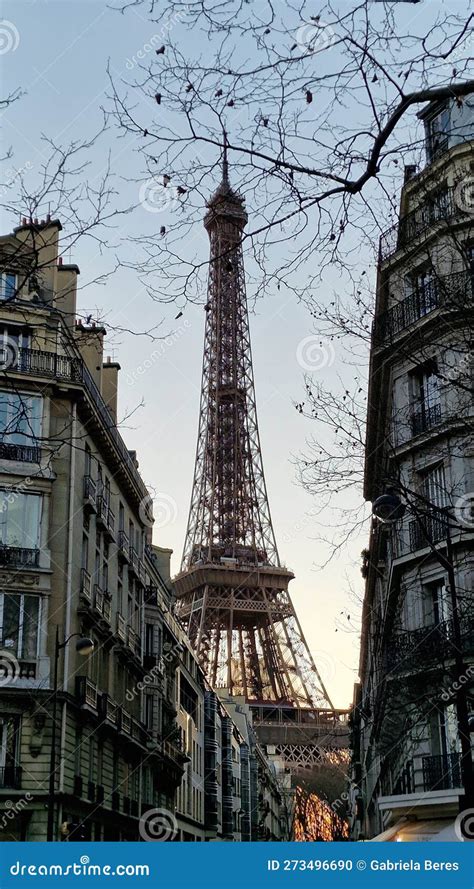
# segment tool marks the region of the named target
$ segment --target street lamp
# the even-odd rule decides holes
[[[55,648],[54,657],[53,692],[52,699],[53,703],[52,712],[52,732],[50,762],[49,787],[47,834],[47,842],[54,841],[55,792],[56,750],[56,729],[57,707],[58,675],[58,668],[60,651],[65,648],[71,639],[77,637],[76,648],[77,653],[82,656],[86,657],[92,653],[94,649],[94,644],[93,640],[87,637],[83,637],[80,633],[74,633],[69,636],[62,642],[59,641],[59,627],[56,626]]]
[[[414,516],[430,549],[447,573],[452,611],[452,625],[453,629],[452,644],[456,669],[456,710],[459,736],[461,744],[461,772],[465,798],[459,801],[460,811],[474,807],[474,774],[471,749],[469,712],[467,692],[465,684],[466,669],[462,653],[462,642],[459,617],[453,549],[450,531],[450,516],[447,510],[443,510],[446,516],[446,556],[436,547],[426,525],[412,504],[404,504],[394,489],[388,489],[386,493],[380,496],[373,502],[372,509],[373,515],[385,524],[393,524],[404,516],[407,507]]]

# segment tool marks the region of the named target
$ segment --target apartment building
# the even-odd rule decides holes
[[[352,718],[352,838],[380,838],[390,840],[456,839],[453,824],[459,809],[468,808],[472,786],[469,782],[469,719],[472,730],[474,705],[473,536],[472,502],[474,489],[473,394],[474,220],[472,189],[474,170],[474,103],[470,97],[461,102],[430,103],[420,116],[425,128],[426,164],[423,169],[406,166],[398,223],[381,237],[370,366],[364,497],[373,503],[374,514],[369,547],[364,554],[363,574],[366,579],[360,659],[360,682],[356,688]]]
[[[0,283],[1,340],[0,347],[0,495],[1,499],[0,582],[0,804],[8,802],[10,817],[1,819],[0,839],[137,839],[142,805],[172,799],[182,776],[182,759],[174,751],[162,752],[163,726],[168,736],[174,719],[163,688],[155,713],[141,687],[148,667],[142,642],[152,645],[151,633],[166,635],[158,627],[170,598],[160,574],[160,552],[148,549],[152,518],[145,513],[150,497],[138,471],[136,455],[128,450],[116,426],[118,364],[103,360],[104,328],[76,322],[77,266],[63,263],[60,254],[60,221],[25,220],[12,234],[0,238],[2,273]]]

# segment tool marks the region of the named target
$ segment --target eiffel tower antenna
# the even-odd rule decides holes
[[[224,131],[221,182],[208,203],[204,223],[210,239],[210,258],[199,425],[193,488],[181,569],[175,580],[177,609],[212,687],[227,689],[231,695],[243,695],[252,706],[270,704],[287,708],[333,707],[305,640],[288,591],[294,573],[281,565],[272,523],[263,467],[257,418],[241,236],[248,220],[243,197],[229,185],[227,136]]]

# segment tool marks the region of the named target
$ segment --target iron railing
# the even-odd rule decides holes
[[[439,661],[444,657],[453,656],[454,628],[452,619],[448,619],[437,623],[402,632],[397,632],[386,646],[385,653],[385,668],[389,671],[398,671],[418,669],[422,668],[430,661]],[[462,615],[459,621],[462,646],[465,652],[471,651],[474,647],[474,616],[468,615]]]
[[[76,694],[80,704],[89,706],[96,711],[98,707],[98,691],[96,683],[84,676],[80,676],[76,678]]]
[[[409,522],[409,528],[410,551],[414,552],[446,538],[448,530],[448,517],[441,511],[437,511],[430,514],[424,515]]]
[[[421,235],[425,234],[432,227],[441,222],[450,222],[453,218],[462,214],[462,210],[454,199],[455,188],[442,188],[426,198],[422,204],[409,213],[401,217],[398,222],[380,236],[379,247],[379,262],[387,259],[399,250],[409,245]]]
[[[0,768],[0,788],[19,789],[21,788],[22,769],[20,767],[8,765]]]
[[[102,525],[109,534],[113,535],[115,523],[115,516],[108,502],[103,496],[99,496],[97,503],[97,519],[101,521]]]
[[[430,405],[423,404],[413,411],[411,418],[412,435],[415,436],[431,430],[440,424],[442,420],[442,413],[441,406],[439,403]]]
[[[27,445],[21,445],[8,443],[4,441],[0,441],[0,459],[22,462],[39,463],[41,451],[40,447]]]
[[[118,536],[118,546],[119,552],[127,561],[130,556],[130,543],[129,538],[125,531],[120,530]]]
[[[401,300],[376,317],[374,327],[374,337],[379,344],[391,339],[422,318],[428,315],[440,306],[445,306],[450,309],[462,309],[474,302],[474,274],[470,270],[466,271],[454,272],[449,275],[436,277],[426,282],[403,300]]]
[[[96,483],[91,476],[84,476],[84,500],[91,506],[95,509],[97,508],[97,487]]]
[[[80,357],[63,355],[39,350],[20,348],[9,357],[8,371],[17,373],[61,379],[80,384],[84,386],[94,406],[121,461],[125,466],[133,478],[135,484],[143,497],[149,496],[147,490],[137,471],[134,461],[117,429],[115,421],[86,365]]]
[[[28,568],[34,568],[38,567],[39,563],[40,550],[36,548],[27,548],[10,546],[7,544],[0,544],[0,565],[14,566]]]
[[[433,755],[423,756],[422,762],[423,774],[423,786],[425,791],[459,788],[462,787],[461,774],[461,766],[460,755],[456,753],[451,754]]]

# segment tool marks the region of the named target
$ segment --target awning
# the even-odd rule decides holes
[[[454,821],[447,819],[414,820],[401,819],[394,825],[367,842],[427,842],[431,841],[458,842],[460,841],[455,832],[454,827]]]

